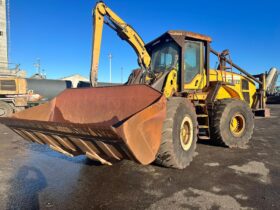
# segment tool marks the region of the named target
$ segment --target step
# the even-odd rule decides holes
[[[199,139],[204,140],[210,140],[210,137],[208,136],[198,136]]]
[[[206,104],[198,103],[200,104],[195,104],[195,106],[206,106]]]
[[[209,116],[206,114],[198,114],[197,117],[200,118],[205,118]]]
[[[205,129],[210,127],[207,125],[199,125],[199,128],[204,128]]]

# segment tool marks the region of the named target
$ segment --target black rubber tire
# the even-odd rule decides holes
[[[169,98],[167,102],[167,112],[165,121],[164,121],[162,134],[161,145],[156,159],[156,163],[166,167],[181,169],[185,168],[189,165],[193,158],[195,154],[198,130],[197,118],[194,106],[191,102],[184,98],[175,97],[173,98]],[[190,147],[186,152],[182,147],[180,139],[180,127],[183,121],[186,116],[190,118],[193,125],[193,137],[192,142]]]
[[[3,101],[0,101],[0,109],[1,109],[0,111],[1,111],[2,111],[5,113],[1,114],[1,112],[0,112],[0,117],[8,117],[12,115],[13,114],[13,110],[12,106],[8,103]]]
[[[244,148],[251,138],[253,133],[254,127],[254,115],[248,104],[243,101],[236,99],[222,99],[224,100],[219,100],[215,103],[213,113],[213,117],[211,121],[212,125],[211,126],[211,138],[215,144],[226,146],[232,148]],[[241,114],[245,120],[245,129],[239,137],[234,136],[230,130],[230,125],[232,117],[237,113]]]

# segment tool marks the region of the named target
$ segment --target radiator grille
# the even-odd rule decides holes
[[[1,81],[0,82],[0,90],[3,91],[16,91],[16,85],[15,80],[3,80]]]

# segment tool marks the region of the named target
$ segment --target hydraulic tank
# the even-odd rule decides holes
[[[37,94],[41,96],[41,100],[49,101],[55,97],[64,90],[70,88],[72,88],[72,82],[70,81],[59,80],[41,79],[34,79],[28,78],[26,79],[27,83],[27,91],[29,92],[33,92],[33,94]]]

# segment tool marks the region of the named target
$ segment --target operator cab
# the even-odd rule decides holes
[[[184,92],[189,90],[193,90],[200,89],[206,85],[201,84],[206,82],[204,76],[208,74],[209,68],[209,49],[210,51],[209,43],[211,42],[211,38],[207,36],[191,32],[183,31],[169,31],[164,34],[155,40],[147,44],[146,48],[151,56],[151,70],[154,74],[159,75],[165,75],[172,70],[176,70],[178,73],[178,77],[179,91]]]

